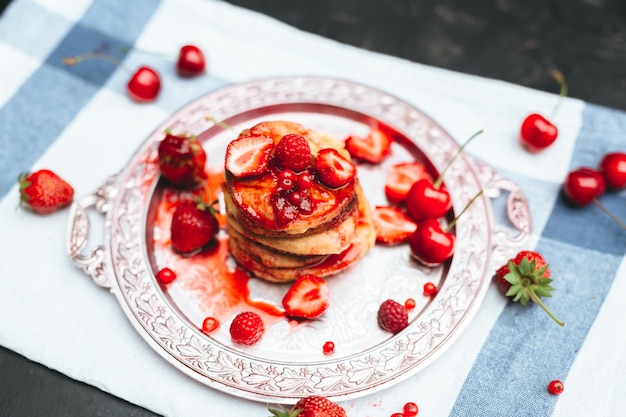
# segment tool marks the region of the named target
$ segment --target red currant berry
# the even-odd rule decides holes
[[[402,413],[394,413],[389,417],[404,417]]]
[[[403,410],[403,414],[402,412],[403,417],[414,417],[418,415],[418,410],[419,412],[418,406],[413,402],[408,402],[404,405]]]
[[[296,207],[300,206],[301,203],[303,199],[303,194],[298,191],[294,191],[290,193],[289,193],[287,197],[290,203]]]
[[[130,97],[139,102],[144,102],[153,101],[157,96],[160,90],[161,85],[160,78],[157,72],[150,67],[142,66],[133,74],[127,85],[127,90]]]
[[[201,73],[205,70],[206,64],[205,56],[201,49],[193,45],[186,45],[181,48],[176,66],[176,68],[179,74],[186,77],[196,75]]]
[[[424,284],[423,289],[423,294],[427,296],[432,296],[436,295],[438,291],[436,286],[432,282],[428,282]]]
[[[407,310],[411,310],[415,308],[416,304],[415,300],[412,298],[408,298],[405,302],[405,307]]]
[[[294,172],[289,169],[281,171],[278,175],[278,188],[281,190],[288,191],[292,189],[294,185],[294,181],[296,180],[296,176]]]
[[[312,180],[310,174],[306,172],[304,172],[299,175],[298,176],[297,181],[297,185],[300,190],[307,190],[311,188],[312,184]]]
[[[206,318],[205,318],[202,324],[202,331],[205,333],[209,333],[213,331],[219,326],[219,322],[216,318],[212,317],[208,317]]]
[[[335,348],[335,344],[331,341],[328,341],[324,343],[323,348],[323,353],[326,355],[332,354],[333,353]]]
[[[548,388],[549,393],[553,395],[559,395],[564,391],[564,387],[563,383],[559,380],[552,380],[549,384],[547,390]]]
[[[278,167],[284,169],[290,169],[296,172],[300,172],[306,169],[310,165],[311,161],[310,148],[307,140],[302,135],[291,133],[282,137],[275,148],[275,157]]]
[[[157,273],[156,278],[159,283],[165,285],[169,284],[175,280],[177,276],[176,273],[169,268],[165,267],[166,268],[163,268]]]

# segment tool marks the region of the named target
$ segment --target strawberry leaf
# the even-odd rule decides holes
[[[563,327],[564,323],[555,316],[545,305],[539,297],[551,297],[551,293],[555,288],[550,285],[552,279],[545,276],[548,269],[548,264],[538,268],[535,260],[530,261],[525,256],[517,265],[511,261],[508,262],[509,273],[505,275],[504,279],[512,285],[505,295],[511,298],[513,302],[519,302],[522,306],[526,306],[531,300],[540,305],[553,320]]]

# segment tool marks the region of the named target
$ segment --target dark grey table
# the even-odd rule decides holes
[[[510,0],[462,1],[456,0],[230,0],[231,3],[264,13],[299,28],[352,45],[438,67],[499,79],[545,91],[559,92],[549,73],[554,68],[562,69],[569,83],[569,95],[593,103],[626,110],[626,12],[625,0],[527,0],[522,2]],[[122,416],[151,417],[155,414],[32,362],[9,350],[0,347],[0,417],[49,417]],[[5,9],[10,0],[0,0],[0,11]]]

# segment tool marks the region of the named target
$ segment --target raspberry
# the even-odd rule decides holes
[[[396,334],[408,326],[408,313],[405,306],[393,300],[389,299],[381,304],[378,311],[378,325],[384,330]]]
[[[252,345],[259,341],[264,331],[264,325],[260,316],[254,312],[247,311],[239,314],[235,317],[231,324],[230,331],[231,337],[234,342],[246,345]]]
[[[282,169],[290,169],[296,172],[300,172],[309,167],[311,159],[310,154],[310,148],[308,142],[303,136],[293,133],[282,136],[275,148],[275,157],[278,167]]]

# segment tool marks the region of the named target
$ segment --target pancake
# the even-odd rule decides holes
[[[321,277],[335,274],[347,268],[363,256],[375,244],[375,233],[371,209],[357,178],[354,167],[349,176],[335,187],[329,187],[317,177],[328,173],[316,170],[320,161],[316,161],[319,150],[331,148],[340,153],[333,162],[341,165],[322,165],[326,171],[329,166],[332,170],[350,168],[351,160],[341,141],[293,122],[283,121],[270,121],[260,123],[241,132],[238,143],[247,152],[246,144],[262,141],[263,150],[266,154],[266,165],[252,165],[253,175],[243,175],[235,170],[225,172],[224,201],[231,256],[244,268],[256,276],[270,281],[281,282],[292,281],[305,274],[313,274]],[[299,154],[305,162],[297,172],[291,172],[294,185],[280,186],[286,167],[274,155],[274,147],[278,146],[283,153],[290,142],[280,143],[283,136],[295,133],[306,139],[298,138]],[[311,162],[301,152],[308,142]],[[292,200],[292,193],[300,193],[303,200]],[[305,183],[300,182],[302,174],[309,177]],[[244,152],[243,161],[251,161]],[[270,140],[268,145],[268,137],[274,141],[273,148]],[[225,162],[241,161],[234,158]]]

